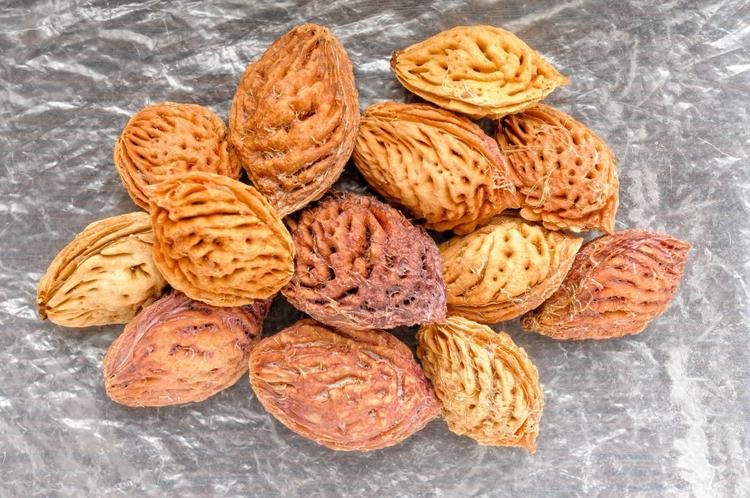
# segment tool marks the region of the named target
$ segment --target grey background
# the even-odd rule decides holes
[[[749,496],[749,391],[750,352],[748,332],[749,202],[750,3],[743,0],[650,1],[404,2],[390,0],[290,2],[89,2],[0,0],[0,495],[5,496],[335,496]],[[378,99],[410,99],[388,71],[389,53],[456,24],[488,23],[510,29],[548,57],[573,82],[547,100],[580,119],[604,137],[620,159],[621,199],[616,228],[641,227],[668,232],[693,243],[685,279],[669,310],[640,336],[603,342],[564,343],[521,332],[516,321],[503,325],[538,365],[547,401],[536,456],[517,449],[481,447],[450,433],[440,420],[397,447],[370,454],[338,454],[297,437],[263,412],[245,380],[203,404],[156,410],[129,410],[106,400],[99,363],[121,326],[74,331],[37,320],[34,287],[54,255],[90,221],[136,209],[124,192],[111,160],[112,147],[128,117],[147,104],[165,100],[202,103],[226,117],[236,84],[244,68],[277,37],[304,20],[330,26],[353,59],[363,109]],[[277,299],[265,330],[270,334],[300,316]],[[360,181],[350,165],[341,186],[348,188]],[[413,329],[399,334],[413,344]]]

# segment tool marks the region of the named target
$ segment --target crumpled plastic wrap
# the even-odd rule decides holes
[[[750,490],[750,360],[749,321],[750,187],[748,127],[750,120],[750,1],[740,0],[611,1],[473,1],[325,0],[310,2],[200,2],[8,1],[0,6],[0,412],[0,495],[7,496],[595,496],[740,496]],[[224,118],[244,67],[293,25],[308,21],[329,26],[343,42],[354,64],[362,109],[379,99],[412,100],[390,74],[389,53],[457,24],[487,23],[509,29],[545,55],[573,82],[547,100],[590,126],[607,141],[620,160],[621,198],[616,228],[637,227],[668,232],[693,244],[684,281],[667,312],[639,336],[601,342],[559,342],[520,331],[517,320],[503,325],[538,366],[546,400],[536,455],[517,449],[483,447],[450,433],[439,419],[399,446],[368,454],[337,454],[291,433],[262,410],[246,379],[204,403],[163,409],[128,409],[106,399],[101,374],[102,357],[122,326],[70,331],[37,319],[34,288],[52,258],[83,227],[94,220],[136,209],[121,185],[111,159],[116,138],[129,117],[147,104],[166,100],[205,104]],[[302,316],[277,297],[264,331],[271,334]],[[351,163],[337,187],[365,191]],[[413,347],[413,328],[398,332]]]

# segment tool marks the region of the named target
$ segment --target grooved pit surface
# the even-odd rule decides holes
[[[749,370],[750,192],[748,136],[750,89],[750,0],[488,1],[353,0],[242,2],[6,0],[0,6],[0,387],[0,496],[129,496],[444,497],[738,497],[750,490]],[[327,26],[342,43],[353,63],[361,110],[380,101],[419,102],[392,76],[389,55],[455,25],[491,23],[515,33],[572,80],[544,100],[587,126],[605,141],[618,159],[620,198],[615,230],[636,227],[669,234],[692,243],[683,280],[666,311],[639,335],[605,341],[557,341],[521,330],[517,320],[493,328],[507,331],[537,368],[546,403],[533,457],[522,449],[484,447],[451,432],[437,419],[399,445],[375,452],[338,454],[297,436],[265,412],[245,380],[199,404],[142,411],[118,406],[106,398],[101,370],[101,359],[123,326],[67,330],[37,319],[35,287],[53,257],[87,225],[99,219],[138,210],[123,188],[112,159],[115,142],[129,119],[147,105],[167,101],[197,103],[226,121],[236,89],[245,68],[291,27],[308,21]],[[304,317],[277,296],[264,323],[266,337]],[[335,188],[368,193],[364,181],[350,161]],[[413,348],[415,328],[394,330],[396,335]],[[482,123],[489,137],[495,134],[492,124]]]

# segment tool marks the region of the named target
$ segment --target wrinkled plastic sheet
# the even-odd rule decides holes
[[[0,11],[0,496],[603,496],[748,496],[750,349],[748,345],[749,201],[750,4],[745,0],[456,2],[391,1],[226,2],[1,1]],[[354,63],[362,109],[379,99],[412,100],[389,73],[389,53],[457,24],[489,23],[510,29],[543,53],[573,82],[548,99],[604,136],[620,160],[621,199],[616,228],[639,227],[668,232],[694,243],[685,278],[668,311],[639,336],[602,342],[560,342],[521,332],[516,321],[503,325],[537,364],[547,399],[535,456],[518,449],[482,447],[450,433],[443,421],[436,421],[399,446],[370,454],[338,454],[296,436],[262,411],[246,380],[201,404],[152,410],[123,408],[105,398],[100,368],[103,355],[121,326],[69,331],[37,319],[34,287],[55,254],[83,227],[94,220],[136,209],[120,184],[111,159],[112,146],[129,116],[148,104],[166,100],[202,103],[225,118],[240,74],[277,36],[303,21],[328,25],[345,45]],[[269,335],[301,316],[277,298],[264,330]],[[338,187],[365,189],[350,165]],[[413,328],[398,333],[413,346]]]

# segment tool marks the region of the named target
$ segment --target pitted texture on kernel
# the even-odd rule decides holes
[[[220,174],[235,179],[239,177],[241,169],[233,150],[229,145],[224,122],[209,110],[199,105],[166,102],[147,107],[133,116],[122,131],[114,150],[114,161],[124,186],[135,203],[144,209],[148,209],[154,185],[177,174],[198,171]]]
[[[360,329],[389,328],[443,320],[446,312],[446,292],[442,277],[438,251],[434,242],[421,228],[415,227],[396,210],[370,197],[346,193],[328,197],[315,207],[305,210],[301,215],[292,234],[296,247],[296,269],[292,280],[282,291],[291,304],[319,321],[336,327]]]
[[[242,307],[215,307],[190,299],[182,293],[175,291],[140,312],[110,347],[104,359],[103,368],[106,392],[114,402],[135,407],[156,407],[202,401],[232,385],[247,371],[250,348],[260,339],[263,321],[270,302],[261,300]]]
[[[556,230],[565,229],[576,231],[598,230],[612,233],[618,204],[619,186],[615,157],[604,141],[585,126],[568,115],[552,107],[541,104],[521,113],[505,117],[499,121],[497,137],[500,147],[507,158],[522,207],[520,215],[529,220],[542,222],[545,227]]]
[[[250,357],[250,382],[257,397],[266,409],[283,424],[296,433],[334,450],[353,451],[369,451],[395,445],[421,429],[439,414],[439,405],[430,385],[408,347],[386,332],[374,330],[364,331],[346,331],[329,328],[307,318],[276,334],[261,341],[253,350]]]
[[[524,110],[541,100],[558,87],[568,83],[568,78],[562,75],[538,53],[512,33],[492,26],[460,26],[443,32],[403,50],[394,52],[391,59],[391,68],[404,87],[423,98],[444,108],[478,118],[497,118]]]
[[[423,220],[427,228],[439,231],[453,230],[458,233],[467,233],[505,209],[519,207],[513,183],[505,161],[494,140],[469,120],[430,105],[386,102],[369,107],[363,116],[354,152],[354,163],[371,186],[388,200],[405,208],[418,220]]]
[[[488,224],[467,235],[454,237],[440,246],[444,277],[448,292],[448,313],[457,314],[481,323],[495,323],[514,318],[538,306],[558,288],[567,273],[582,242],[581,238],[559,232],[553,232],[514,217],[497,217]]]
[[[634,229],[600,237],[585,244],[575,259],[571,269],[559,289],[540,307],[524,316],[522,320],[522,328],[558,339],[603,339],[641,333],[651,320],[663,313],[677,289],[684,271],[690,244],[666,235]]]
[[[37,300],[40,317],[66,327],[82,327],[126,323],[142,309],[160,296],[166,283],[153,261],[152,254],[153,235],[149,216],[141,211],[108,218],[89,225],[68,244],[54,259],[39,283],[37,291]]]
[[[445,324],[432,324],[421,328],[417,335],[417,354],[441,404],[443,416],[452,432],[470,437],[482,445],[523,447],[534,454],[544,402],[537,371],[522,348],[515,345],[509,335],[503,332],[495,332],[487,326],[478,324],[459,316],[450,316]]]
[[[176,176],[158,185],[155,191],[151,207],[151,215],[155,238],[153,253],[155,263],[170,284],[190,297],[217,306],[238,306],[271,297],[290,280],[294,269],[294,245],[289,234],[275,211],[254,188],[223,176],[204,173],[189,173]]]
[[[258,61],[249,65],[240,82],[235,94],[230,115],[230,138],[237,151],[243,166],[256,187],[269,201],[282,217],[321,197],[340,175],[351,154],[359,120],[358,98],[351,63],[343,46],[327,28],[306,23],[295,28],[274,42]]]

